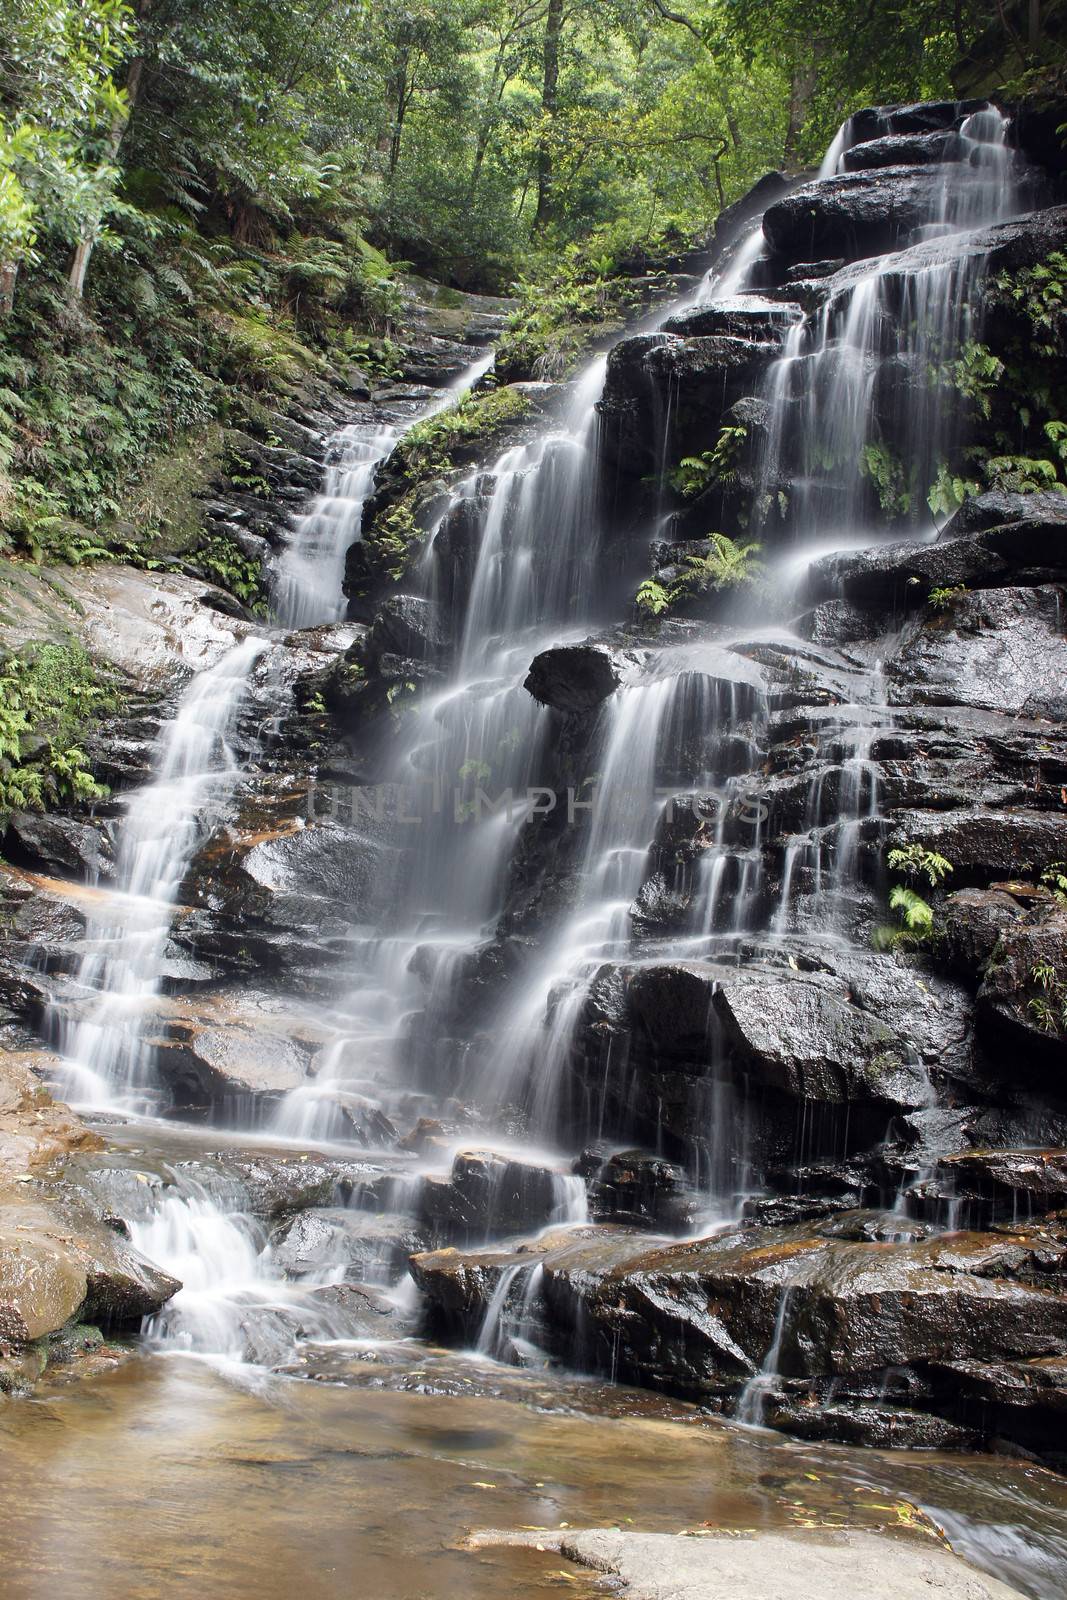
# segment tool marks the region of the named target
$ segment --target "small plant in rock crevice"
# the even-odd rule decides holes
[[[878,928],[873,937],[875,948],[883,950],[920,947],[931,939],[935,930],[935,910],[909,881],[892,885],[889,897],[889,908],[899,914],[899,926],[888,925]],[[937,888],[954,869],[948,858],[917,843],[889,850],[887,861],[890,870],[907,879],[925,878],[932,888]]]

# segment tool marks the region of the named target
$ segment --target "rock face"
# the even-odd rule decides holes
[[[764,234],[774,255],[792,262],[815,261],[831,257],[860,258],[891,250],[906,241],[929,214],[934,187],[939,180],[936,175],[904,165],[883,167],[880,163],[877,173],[854,172],[817,184],[803,186],[774,204],[764,214]]]
[[[579,453],[557,438],[547,453],[552,492],[520,523],[539,468],[521,466],[505,506],[489,469],[460,492],[383,473],[376,512],[404,504],[400,535],[349,552],[348,584],[359,620],[280,637],[232,738],[241,780],[197,840],[141,1022],[173,1115],[247,1126],[285,1110],[352,1146],[349,1155],[225,1148],[179,1176],[198,1184],[207,1168],[292,1289],[344,1301],[358,1284],[396,1282],[409,1255],[435,1333],[521,1356],[533,1341],[561,1359],[813,1438],[945,1448],[1011,1447],[1060,1463],[1067,1366],[1067,1101],[1063,1073],[1067,1020],[1066,496],[976,493],[939,532],[923,524],[930,482],[902,452],[930,372],[908,353],[918,284],[946,274],[975,294],[973,325],[1007,354],[1011,318],[990,286],[1067,243],[1065,207],[946,238],[925,233],[946,179],[962,193],[975,177],[959,127],[967,107],[948,103],[858,112],[843,140],[845,172],[798,188],[771,174],[716,229],[723,267],[761,215],[763,244],[741,295],[691,306],[613,348],[587,454],[603,471],[577,507],[561,501]],[[178,1287],[135,1256],[100,1196],[140,1222],[179,1179],[167,1166],[88,1172],[71,1195],[43,1187],[64,1162],[88,1162],[93,1138],[37,1090],[26,1066],[0,1081],[0,1335],[24,1352],[86,1316],[130,1328]],[[76,967],[114,863],[121,802],[78,816],[12,818],[1,876],[3,1024],[43,1027],[84,1014]],[[120,667],[145,659],[145,701],[114,766],[130,774],[187,676],[258,626],[201,585],[92,574],[81,587],[96,650]],[[537,813],[498,851],[457,848],[454,874],[485,896],[438,893],[447,869],[408,828],[403,787],[381,775],[522,771],[555,797],[610,766],[649,809],[636,820]],[[460,685],[456,659],[492,507],[501,581],[537,588],[567,535],[583,553],[542,612],[505,597],[488,631],[514,629],[477,683]],[[862,491],[846,498],[844,445],[802,461],[804,434],[843,386],[867,422]],[[470,307],[437,306],[405,375],[419,383],[461,365],[462,345],[491,331]],[[874,253],[884,253],[869,344],[850,366],[842,316]],[[813,532],[845,548],[792,571],[789,541],[820,473],[828,493]],[[279,547],[278,514],[227,503],[216,510],[249,549]],[[429,397],[408,383],[357,403],[392,423]],[[598,619],[618,594],[617,624],[578,644],[570,580]],[[283,465],[298,503],[316,456],[285,445]],[[752,542],[772,571],[751,585]],[[508,1143],[493,1147],[482,1100]],[[541,416],[563,397],[541,387]]]
[[[864,1215],[846,1214],[823,1227],[734,1233],[690,1244],[657,1245],[611,1230],[533,1246],[533,1261],[539,1265],[548,1338],[564,1350],[578,1346],[588,1364],[616,1369],[631,1380],[736,1409],[756,1379],[771,1421],[776,1407],[809,1406],[814,1431],[835,1433],[834,1396],[844,1392],[871,1405],[891,1434],[894,1420],[905,1434],[925,1415],[933,1440],[942,1421],[967,1437],[969,1382],[964,1375],[973,1363],[1011,1363],[1027,1373],[1062,1357],[1067,1339],[1067,1299],[1055,1289],[1067,1246],[1059,1233],[960,1234],[896,1244],[866,1242]],[[523,1259],[515,1255],[468,1257],[449,1252],[416,1257],[412,1267],[445,1328],[478,1326],[502,1272]],[[1052,1386],[1046,1402],[1015,1418],[1015,1439],[1023,1445],[1050,1438],[1059,1404]],[[768,1379],[759,1379],[770,1354]]]

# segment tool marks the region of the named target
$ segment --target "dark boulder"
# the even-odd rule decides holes
[[[590,1215],[597,1220],[633,1227],[659,1228],[671,1232],[690,1231],[698,1213],[698,1198],[688,1186],[683,1168],[661,1157],[637,1149],[613,1153],[605,1158],[592,1151],[583,1152],[575,1168],[585,1179],[588,1187]]]
[[[911,104],[868,107],[853,113],[848,122],[848,136],[852,144],[898,135],[912,135],[954,129],[967,116],[984,109],[989,102],[976,99],[929,101]]]
[[[1067,904],[1052,900],[1005,928],[985,968],[977,1003],[978,1017],[1000,1037],[1029,1074],[1038,1076],[1063,1095],[1063,1070],[1067,1062]]]
[[[1021,524],[1051,531],[1060,530],[1062,536],[1067,537],[1067,494],[1054,491],[1022,494],[997,490],[967,498],[942,530],[941,538],[945,540],[974,535],[993,528]]]
[[[941,916],[942,942],[939,954],[948,966],[977,986],[985,968],[1002,937],[1025,916],[1025,909],[1011,894],[997,888],[983,889],[971,888],[954,892],[947,897]]]
[[[415,1208],[425,1225],[438,1237],[466,1239],[489,1237],[548,1225],[552,1222],[566,1220],[573,1206],[583,1210],[584,1186],[582,1179],[489,1150],[476,1149],[458,1152],[447,1177],[432,1175],[422,1179]]]
[[[747,223],[754,222],[773,203],[789,192],[792,183],[779,171],[770,171],[761,176],[741,198],[719,212],[715,225],[715,239],[717,244],[731,242]]]
[[[988,886],[1024,869],[1037,871],[1047,863],[1067,859],[1067,817],[1021,809],[1012,811],[973,808],[946,812],[906,811],[896,813],[887,841],[890,849],[916,843],[946,857],[954,866],[953,883]]]
[[[629,475],[639,477],[662,464],[664,427],[670,422],[669,457],[674,458],[710,447],[729,407],[758,388],[761,374],[780,349],[778,342],[748,340],[726,335],[682,339],[658,332],[622,340],[610,354],[603,393],[598,408],[604,420],[603,447],[611,459],[621,464]]]
[[[798,978],[791,981],[741,978],[722,982],[715,991],[715,1009],[722,1024],[724,1043],[735,1059],[735,1070],[791,1098],[808,1102],[838,1103],[865,1100],[906,1108],[922,1106],[929,1094],[925,1072],[904,1062],[905,1053],[893,1030],[824,985]]]
[[[874,172],[854,172],[806,185],[772,205],[764,214],[763,226],[766,239],[775,256],[791,263],[840,256],[853,261],[902,246],[928,218],[936,197],[938,176],[928,170],[903,166],[880,169]]]
[[[368,634],[365,648],[369,660],[376,661],[389,654],[420,660],[433,661],[439,658],[447,643],[447,636],[441,625],[434,602],[422,597],[407,595],[395,595],[387,598],[381,605]]]
[[[999,588],[1006,585],[1039,586],[1067,574],[1067,496],[1051,493],[1027,497],[996,493],[966,502],[936,541],[887,545],[822,557],[809,568],[808,583],[812,596],[839,595],[858,606],[892,606],[914,608],[925,603],[932,588]]]
[[[963,160],[966,152],[965,142],[952,132],[940,131],[931,133],[889,135],[852,146],[844,154],[843,163],[847,172],[899,166],[931,165]]]
[[[825,1227],[740,1231],[692,1242],[654,1245],[614,1228],[540,1240],[524,1253],[493,1257],[444,1252],[415,1258],[411,1266],[439,1324],[468,1337],[480,1326],[502,1274],[514,1268],[541,1266],[540,1287],[549,1346],[619,1378],[733,1409],[755,1378],[765,1420],[789,1428],[802,1399],[808,1436],[833,1436],[841,1416],[830,1415],[820,1428],[820,1406],[843,1394],[867,1397],[877,1415],[854,1438],[911,1444],[922,1435],[914,1411],[926,1417],[927,1442],[956,1444],[991,1437],[981,1416],[971,1415],[964,1388],[952,1375],[956,1365],[1056,1362],[1067,1352],[1067,1297],[1058,1289],[1064,1243],[1040,1232],[953,1235],[886,1242],[846,1227],[844,1218]],[[936,1425],[939,1417],[964,1429],[966,1438]],[[760,1377],[772,1349],[773,1367]]]
[[[523,687],[540,703],[566,713],[582,715],[594,710],[603,701],[611,696],[634,672],[636,663],[633,657],[619,654],[601,645],[580,644],[555,647],[540,654],[533,661]]]
[[[724,335],[749,340],[771,338],[782,333],[802,317],[800,306],[761,300],[756,297],[744,297],[737,300],[708,305],[699,305],[675,314],[662,323],[663,331],[687,338]]]
[[[62,874],[75,873],[91,880],[112,878],[114,870],[112,842],[106,823],[89,821],[55,813],[14,813],[6,819],[5,854],[9,860]]]
[[[279,1224],[269,1237],[272,1264],[290,1278],[314,1277],[343,1266],[345,1280],[378,1282],[403,1270],[410,1255],[427,1247],[425,1237],[409,1218],[336,1207],[302,1211]]]

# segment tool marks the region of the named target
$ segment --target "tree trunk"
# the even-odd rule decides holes
[[[548,0],[543,50],[542,131],[537,160],[537,205],[533,223],[533,232],[541,232],[552,219],[554,207],[553,194],[553,155],[551,141],[551,125],[556,113],[558,101],[559,63],[560,44],[563,22],[564,0]]]
[[[18,271],[18,263],[8,263],[0,267],[0,317],[6,317],[13,313],[16,282]]]
[[[114,119],[110,132],[107,149],[107,161],[114,162],[131,119],[139,92],[145,61],[143,54],[130,61],[125,88],[128,103],[125,114]],[[68,274],[67,287],[68,297],[75,302],[82,298],[87,270],[98,230],[94,228],[83,236],[75,248]],[[151,0],[141,0],[136,11],[140,23],[150,10]]]
[[[1028,26],[1027,41],[1031,50],[1036,49],[1040,43],[1041,29],[1041,7],[1040,0],[1029,0],[1028,11]]]
[[[799,140],[817,84],[818,74],[817,60],[820,53],[819,41],[813,41],[811,56],[795,63],[791,74],[790,85],[788,123],[783,152],[783,162],[787,171],[799,163]]]
[[[408,69],[410,60],[410,49],[406,43],[398,47],[393,76],[392,95],[395,107],[395,113],[389,149],[389,178],[391,184],[395,177],[400,157],[404,124],[410,96]]]

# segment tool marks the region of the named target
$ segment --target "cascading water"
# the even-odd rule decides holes
[[[154,776],[130,798],[120,827],[116,869],[117,893],[106,895],[104,910],[89,923],[83,952],[69,990],[53,1005],[50,1030],[61,1053],[63,1090],[74,1102],[101,1108],[143,1111],[158,1106],[160,1094],[153,1070],[154,1049],[145,1033],[146,1013],[160,989],[165,949],[182,881],[197,846],[221,819],[228,800],[242,776],[242,767],[229,741],[256,666],[269,642],[252,634],[188,684],[173,719],[165,724],[158,739]]]
[[[835,780],[816,779],[799,828],[783,841],[778,887],[769,893],[758,771],[769,709],[756,659],[800,643],[787,627],[797,602],[786,583],[768,591],[781,616],[720,626],[715,639],[666,650],[606,700],[598,716],[570,847],[568,900],[540,932],[542,948],[507,987],[476,1049],[456,1021],[457,997],[497,924],[505,881],[528,827],[559,802],[550,720],[522,686],[531,659],[546,649],[584,638],[618,609],[601,536],[597,408],[606,369],[601,358],[579,379],[562,422],[457,486],[409,582],[415,596],[438,606],[453,647],[448,676],[408,707],[393,740],[386,776],[395,788],[428,800],[408,836],[385,927],[353,930],[347,981],[327,1017],[335,1035],[313,1078],[282,1101],[273,1133],[300,1142],[347,1138],[420,1095],[429,1110],[453,1091],[474,1096],[489,1132],[520,1106],[530,1133],[565,1143],[605,1131],[595,1108],[570,1126],[565,1080],[589,986],[605,966],[667,960],[736,966],[752,959],[780,962],[798,927],[797,885],[806,888],[805,924],[842,938],[837,914],[849,896],[858,839],[877,818],[878,792],[870,744],[888,719],[877,671],[851,663],[852,684],[825,736],[836,750]],[[796,568],[814,545],[866,543],[880,418],[917,374],[950,361],[972,333],[968,302],[981,262],[941,250],[937,235],[999,218],[1014,202],[1014,177],[999,118],[979,112],[960,131],[969,169],[959,197],[949,179],[935,189],[925,244],[839,272],[818,315],[794,321],[762,388],[768,422],[753,495],[754,523],[788,525]],[[178,1190],[144,1226],[142,1246],[190,1284],[156,1332],[178,1343],[233,1353],[256,1348],[245,1324],[249,1306],[276,1310],[278,1274],[238,1200]],[[323,495],[299,524],[280,565],[276,594],[285,626],[309,626],[341,617],[340,576],[379,465],[399,435],[391,426],[338,436]],[[713,1072],[707,1126],[692,1138],[692,1176],[704,1194],[709,1228],[728,1214],[746,1188],[747,1133],[726,1083]],[[483,1353],[502,1353],[513,1305],[522,1298],[515,1338],[526,1337],[542,1276],[536,1265],[504,1274],[477,1341]],[[756,226],[699,294],[701,305],[741,304],[765,245]],[[946,443],[934,401],[913,401],[906,449],[923,484]],[[668,807],[694,798],[709,814],[695,855],[672,855]],[[421,1182],[440,1177],[453,1152],[432,1154],[389,1188],[392,1206],[418,1208]],[[680,913],[661,929],[642,914],[642,893],[658,871]],[[563,1169],[555,1221],[584,1220],[583,1182]],[[842,161],[851,136],[843,129],[826,161]]]
[[[492,351],[471,364],[430,405],[418,407],[408,421],[348,424],[327,442],[324,486],[305,513],[294,520],[292,534],[277,565],[271,602],[279,623],[294,630],[340,621],[348,607],[342,584],[346,554],[360,536],[364,509],[374,489],[377,474],[407,429],[456,403],[492,367]]]

